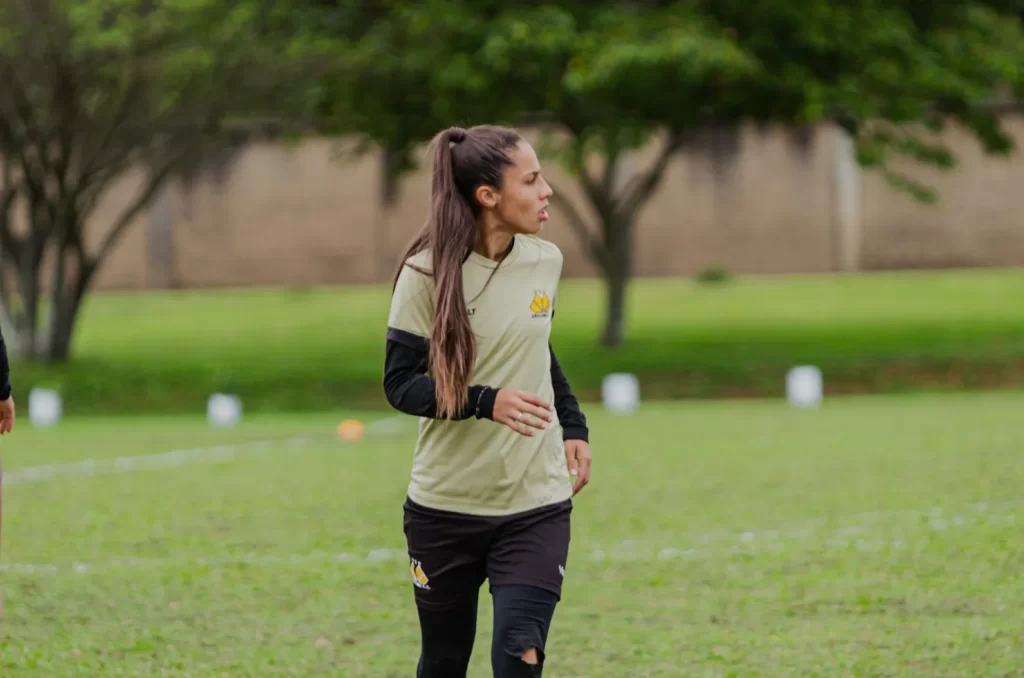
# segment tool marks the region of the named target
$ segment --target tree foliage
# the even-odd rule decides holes
[[[58,360],[67,357],[79,305],[101,264],[173,172],[195,161],[208,140],[217,138],[229,113],[240,108],[257,109],[265,72],[255,66],[270,62],[256,36],[261,16],[256,3],[224,3],[217,0],[180,0],[160,2],[137,0],[0,0],[0,219],[0,301],[16,331],[14,343],[24,355]],[[85,226],[112,185],[137,171],[144,173],[136,195],[110,224],[95,224],[103,233],[99,238],[86,238]],[[41,305],[44,288],[50,303]]]
[[[612,346],[624,340],[625,289],[630,273],[634,224],[641,209],[658,187],[670,158],[707,127],[737,125],[745,121],[805,125],[832,121],[852,134],[860,163],[883,174],[892,185],[924,201],[936,196],[907,172],[907,161],[951,168],[956,160],[935,134],[953,123],[970,130],[987,152],[1007,153],[1013,146],[991,105],[1002,87],[1019,90],[1024,53],[1019,7],[1009,2],[930,2],[866,0],[841,4],[822,0],[677,2],[563,1],[520,6],[486,0],[393,0],[389,2],[318,3],[305,28],[337,68],[316,86],[316,108],[337,130],[354,133],[402,158],[398,170],[413,166],[411,151],[444,126],[487,122],[536,123],[569,139],[557,148],[558,157],[575,174],[598,221],[593,224],[563,201],[563,212],[608,282],[609,303],[604,342]],[[623,178],[623,159],[639,146],[658,141],[661,152],[651,165]],[[330,21],[339,11],[363,17],[364,21]]]

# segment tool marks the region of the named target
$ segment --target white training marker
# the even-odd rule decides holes
[[[242,415],[242,403],[240,398],[234,395],[215,393],[209,397],[207,405],[207,418],[210,425],[216,428],[229,428],[238,424]]]
[[[621,415],[632,414],[638,408],[640,399],[638,379],[634,374],[614,373],[604,376],[602,387],[602,396],[605,409],[611,413]]]
[[[33,427],[40,428],[48,428],[57,424],[63,416],[61,395],[54,390],[38,388],[33,388],[29,394],[29,419]]]
[[[793,368],[788,372],[786,382],[787,399],[792,406],[802,408],[810,408],[819,406],[823,399],[823,377],[819,368],[812,366],[798,366]]]

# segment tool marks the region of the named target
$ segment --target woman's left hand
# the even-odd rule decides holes
[[[575,477],[573,488],[573,497],[589,483],[592,459],[588,443],[582,440],[572,439],[563,442],[570,475]]]

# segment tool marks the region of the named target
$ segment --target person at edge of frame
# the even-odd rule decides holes
[[[0,331],[0,435],[6,434],[12,430],[15,417],[15,408],[10,379],[10,370],[6,344]],[[2,533],[2,495],[3,479],[2,460],[0,460],[0,533]],[[0,619],[3,613],[2,591],[0,591]]]

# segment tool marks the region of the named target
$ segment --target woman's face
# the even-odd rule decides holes
[[[504,170],[501,189],[496,191],[493,187],[482,188],[488,195],[478,195],[478,199],[490,209],[494,218],[501,225],[502,229],[513,234],[535,234],[540,232],[549,217],[548,208],[550,198],[554,192],[541,173],[540,164],[532,145],[522,141],[508,153],[512,164]]]

